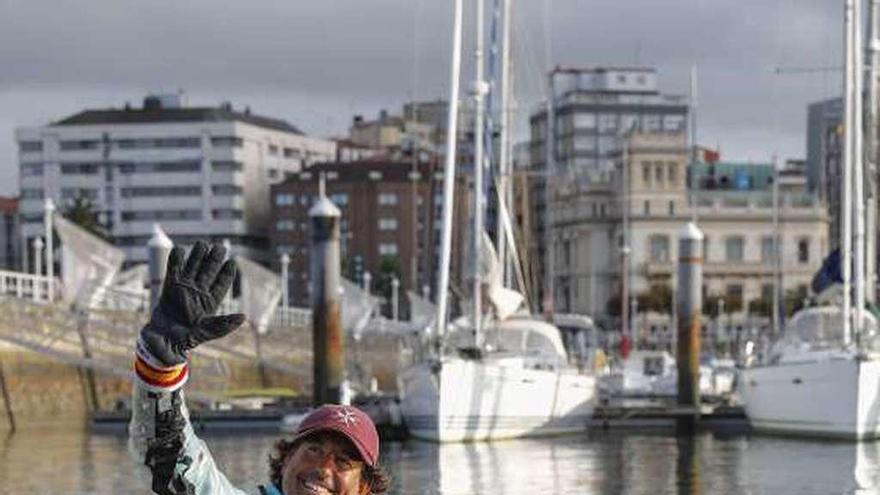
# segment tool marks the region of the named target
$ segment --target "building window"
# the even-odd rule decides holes
[[[647,186],[651,184],[651,169],[649,165],[648,164],[644,164],[643,163],[642,168],[643,183]]]
[[[726,260],[729,262],[742,262],[744,258],[744,239],[740,236],[727,237],[725,244]]]
[[[293,220],[287,219],[285,220],[280,220],[276,221],[276,231],[288,231],[296,229],[296,222]]]
[[[771,236],[764,236],[761,240],[761,262],[768,264],[773,263],[775,259],[775,239]]]
[[[41,141],[19,141],[19,152],[41,152],[43,149],[43,145]]]
[[[243,163],[236,161],[212,161],[211,164],[212,170],[218,172],[232,172],[241,171],[243,168]]]
[[[804,238],[799,240],[797,245],[798,255],[798,262],[804,264],[809,263],[810,259],[809,238]]]
[[[710,244],[710,239],[708,236],[704,236],[702,250],[702,257],[704,262],[707,262],[709,260],[710,248],[709,250]]]
[[[643,206],[644,214],[646,215],[650,215],[651,211],[650,210],[650,202],[649,200],[645,200]]]
[[[774,287],[773,284],[763,284],[761,287],[761,299],[767,301],[771,301],[773,298]]]
[[[93,175],[98,173],[98,165],[93,163],[65,163],[61,165],[61,174],[66,175],[78,175],[82,174],[89,175]]]
[[[743,292],[743,288],[742,284],[728,284],[725,289],[725,297],[726,303],[728,308],[735,307],[742,307]]]
[[[671,199],[668,203],[668,208],[670,217],[675,215],[675,202],[672,200]]]
[[[214,147],[243,147],[243,138],[234,136],[222,136],[220,137],[211,137],[211,145]]]
[[[284,157],[287,158],[299,158],[301,154],[300,150],[298,149],[285,147],[283,151]]]
[[[202,210],[138,210],[136,211],[123,211],[121,215],[122,221],[149,221],[164,220],[168,221],[181,220],[202,220]]]
[[[272,156],[278,155],[279,151],[278,145],[274,145],[270,144],[269,146],[268,144],[268,151],[269,155],[274,155]]]
[[[665,235],[652,235],[650,238],[650,257],[651,261],[660,262],[668,262],[670,258],[669,245],[669,237]]]
[[[393,256],[398,254],[398,248],[397,244],[393,243],[381,243],[379,246],[379,254],[382,256]]]
[[[339,207],[343,207],[348,205],[348,195],[345,193],[335,193],[330,195],[330,198],[333,203]]]
[[[673,162],[668,165],[668,179],[670,184],[675,185],[677,182],[677,174],[678,176],[677,165]]]
[[[91,188],[61,188],[61,200],[75,200],[79,198],[84,198],[92,201],[97,199],[98,193],[97,189]]]
[[[243,219],[243,211],[238,209],[213,209],[212,212],[212,218],[220,220],[239,219]]]
[[[287,206],[295,204],[295,194],[277,194],[275,200],[276,206]]]
[[[100,141],[96,140],[65,140],[60,142],[60,150],[65,151],[95,150],[99,148]]]
[[[380,218],[378,224],[379,230],[384,231],[390,231],[397,230],[398,226],[398,220],[395,218]]]
[[[655,180],[658,185],[663,183],[664,179],[664,171],[663,166],[659,164],[655,166]]]
[[[44,199],[44,193],[43,189],[38,189],[22,188],[20,196],[22,200],[33,199]]]
[[[136,197],[161,197],[184,196],[200,196],[202,191],[201,186],[154,186],[152,187],[125,187],[120,189],[120,195],[125,198]]]
[[[197,172],[201,170],[201,164],[199,161],[192,160],[188,161],[168,162],[120,163],[118,171],[122,174],[157,173],[176,173]]]
[[[138,149],[161,148],[201,148],[201,139],[198,137],[184,137],[182,138],[152,138],[130,139],[119,139],[114,141],[115,145],[121,149]]]
[[[398,201],[397,195],[393,193],[380,193],[378,196],[378,203],[381,205],[386,205],[390,206],[397,205]]]
[[[243,190],[242,186],[231,184],[219,184],[215,185],[212,185],[212,193],[217,196],[231,196],[243,194]]]
[[[43,164],[39,163],[31,163],[29,164],[22,164],[21,169],[21,176],[43,176]]]

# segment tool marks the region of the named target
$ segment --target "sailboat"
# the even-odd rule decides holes
[[[865,279],[871,281],[870,270],[865,271],[865,254],[874,239],[865,240],[865,227],[861,98],[862,61],[860,2],[847,0],[845,21],[846,31],[844,154],[841,244],[839,252],[839,284],[823,292],[823,305],[804,309],[795,314],[786,326],[782,335],[771,347],[762,362],[742,370],[739,382],[739,393],[752,426],[757,430],[799,435],[832,437],[857,440],[880,438],[880,340],[876,317],[865,311],[866,289]],[[870,112],[875,112],[877,55],[872,47],[870,106]],[[869,121],[870,136],[877,132],[872,117]],[[874,38],[877,34],[873,11],[870,16]]]
[[[524,299],[518,292],[503,286],[503,270],[506,254],[499,260],[490,240],[483,233],[481,200],[475,201],[473,287],[470,314],[447,323],[447,299],[451,247],[452,205],[455,170],[457,111],[461,42],[461,0],[454,1],[454,25],[451,85],[446,153],[440,270],[437,293],[437,312],[431,335],[431,353],[418,353],[421,357],[400,374],[401,411],[410,434],[417,438],[440,442],[490,440],[565,433],[584,430],[591,419],[596,385],[595,377],[570,365],[560,330],[555,326],[520,310]],[[477,0],[477,115],[475,129],[475,194],[478,199],[483,192],[482,121],[483,104],[482,53],[483,0]],[[500,244],[513,238],[502,191],[498,193],[499,212],[506,230],[498,235]],[[506,0],[504,10],[505,47],[509,47],[510,0]],[[510,130],[502,117],[501,136]],[[506,249],[515,251],[515,243],[507,242]],[[489,304],[483,307],[484,293]]]

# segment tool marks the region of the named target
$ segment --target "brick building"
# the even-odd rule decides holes
[[[360,283],[365,270],[372,274],[373,290],[379,292],[389,284],[388,273],[396,272],[403,290],[421,290],[425,285],[432,289],[438,264],[442,203],[442,174],[440,164],[435,160],[423,161],[417,164],[375,159],[366,161],[318,164],[272,187],[272,218],[270,235],[275,253],[279,256],[285,253],[290,256],[290,304],[301,306],[309,305],[309,253],[311,228],[308,213],[318,194],[318,183],[321,173],[326,177],[326,193],[342,211],[341,228],[342,274]],[[464,179],[459,179],[457,185],[454,218],[454,226],[466,226],[469,211]],[[459,280],[463,233],[461,228],[454,228],[452,281]]]

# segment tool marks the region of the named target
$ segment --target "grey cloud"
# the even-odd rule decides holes
[[[436,0],[316,0],[243,2],[226,0],[152,1],[144,0],[0,0],[0,137],[0,192],[13,193],[15,157],[11,131],[15,125],[44,123],[87,106],[109,106],[137,100],[148,90],[185,88],[195,102],[212,104],[225,99],[287,120],[318,134],[343,134],[353,113],[373,114],[381,107],[397,108],[407,97],[434,98],[447,93],[452,2]],[[553,62],[572,66],[648,64],[658,67],[663,91],[685,94],[690,65],[698,64],[700,93],[700,139],[708,144],[720,143],[727,157],[765,159],[776,150],[783,156],[803,156],[806,103],[838,94],[841,76],[836,73],[776,76],[774,67],[839,65],[842,5],[822,0],[547,0],[551,5]],[[521,109],[530,109],[540,100],[546,65],[542,13],[545,0],[512,0],[517,6],[517,94]],[[465,52],[466,72],[472,65],[470,51]],[[526,129],[523,115],[518,128],[522,136]]]

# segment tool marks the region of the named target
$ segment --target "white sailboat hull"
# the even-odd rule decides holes
[[[473,360],[452,358],[439,363],[421,363],[408,369],[402,376],[403,394],[401,409],[409,431],[416,438],[440,442],[477,441],[551,435],[585,431],[593,412],[596,383],[594,376],[567,372],[524,368],[521,359],[506,364],[503,360]]]
[[[755,430],[796,435],[829,437],[858,440],[880,438],[880,360],[858,360],[853,358],[801,363],[788,363],[751,368],[742,371],[738,388],[750,422]]]

